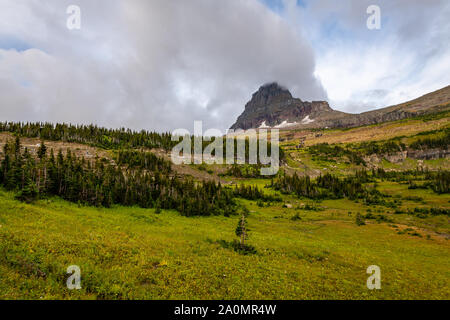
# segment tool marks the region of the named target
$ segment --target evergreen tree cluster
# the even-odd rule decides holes
[[[431,189],[435,192],[439,194],[450,193],[450,171],[445,171],[439,170],[434,176],[430,185]]]
[[[422,168],[414,170],[400,171],[386,171],[380,168],[369,171],[365,170],[358,170],[354,175],[341,178],[335,176],[328,173],[320,176],[313,180],[308,176],[299,177],[296,173],[291,176],[283,175],[271,183],[272,188],[286,194],[295,194],[299,197],[304,197],[312,199],[333,199],[348,198],[352,200],[359,199],[364,199],[364,203],[369,204],[376,204],[388,206],[395,206],[395,201],[392,203],[386,202],[383,198],[389,197],[376,189],[376,183],[377,179],[392,181],[410,183],[409,189],[424,188],[430,188],[435,192],[441,194],[450,192],[450,171],[445,170],[431,171]],[[412,180],[423,180],[427,182],[422,185],[416,185]],[[374,183],[372,187],[364,186],[370,182]]]
[[[0,166],[0,184],[7,189],[17,191],[19,200],[28,201],[49,195],[55,195],[69,201],[90,205],[109,207],[114,204],[129,206],[135,205],[146,208],[167,209],[175,209],[185,216],[202,215],[230,215],[235,213],[237,208],[232,190],[214,182],[197,183],[191,180],[185,180],[178,177],[167,175],[167,168],[161,160],[155,161],[152,156],[122,153],[122,163],[134,164],[125,169],[105,159],[98,159],[91,161],[78,157],[69,150],[64,154],[60,149],[56,157],[52,149],[48,157],[43,141],[38,151],[38,158],[33,157],[27,149],[21,150],[20,139],[16,138],[16,142],[8,142],[3,149],[3,160]],[[145,159],[152,159],[152,164],[145,164]],[[136,162],[140,166],[133,167]]]
[[[164,174],[168,174],[172,172],[171,162],[157,156],[151,152],[138,151],[134,150],[119,150],[116,157],[116,162],[120,167],[135,168],[133,169],[140,168],[146,170],[152,171],[156,171],[160,172]]]
[[[386,141],[375,141],[363,142],[359,144],[354,145],[354,148],[360,150],[361,153],[365,155],[378,154],[378,155],[387,154],[394,154],[406,150],[406,145],[398,140],[398,138],[394,138]]]
[[[444,133],[444,134],[440,136],[423,138],[419,139],[411,144],[410,147],[413,149],[417,150],[436,149],[448,149],[448,148],[450,144],[450,128],[447,128]]]
[[[367,195],[367,191],[362,184],[364,180],[359,179],[359,176],[351,176],[343,178],[339,178],[331,174],[327,173],[318,177],[315,182],[318,187],[324,189],[328,195],[329,198],[343,198],[356,199],[365,197]]]
[[[267,178],[267,176],[263,175],[261,175],[261,168],[263,168],[263,165],[259,164],[246,164],[244,165],[232,164],[222,176],[230,176],[238,178]]]
[[[378,170],[373,169],[371,173],[371,178],[377,178],[383,180],[393,181],[398,182],[407,182],[409,185],[409,189],[420,189],[418,188],[426,189],[430,189],[439,194],[450,193],[450,171],[444,170],[431,171],[427,168],[418,168],[414,170],[396,171],[386,171],[380,168],[376,169]],[[422,184],[418,184],[414,181],[419,181],[421,180],[426,182]],[[370,182],[370,176],[369,179]]]
[[[413,170],[395,171],[387,171],[381,168],[373,169],[370,172],[366,171],[366,174],[368,178],[368,182],[375,181],[375,179],[379,179],[383,181],[405,182],[409,182],[413,180],[433,180],[439,171],[431,171],[427,168],[419,167]]]
[[[280,177],[274,181],[272,179],[271,187],[285,194],[295,194],[300,197],[315,198],[320,198],[321,194],[317,186],[311,179],[309,176],[299,177],[295,172],[293,176],[284,175]]]
[[[407,214],[415,216],[419,218],[426,218],[431,215],[433,216],[442,215],[450,216],[450,209],[442,208],[438,208],[434,207],[430,208],[422,207],[417,207],[413,209],[409,208],[405,211],[399,209],[395,210],[394,214]]]
[[[365,165],[366,163],[362,157],[361,153],[354,150],[353,149],[338,145],[331,145],[327,143],[322,143],[314,145],[308,148],[309,153],[310,153],[314,156],[313,159],[324,161],[332,161],[332,158],[338,158],[347,157],[348,161],[357,165]]]
[[[362,184],[368,180],[362,173],[356,175],[343,178],[339,178],[333,175],[329,174],[322,175],[313,180],[308,176],[299,177],[296,173],[294,175],[290,176],[285,175],[279,178],[271,184],[274,189],[286,194],[294,194],[300,197],[304,197],[312,199],[337,199],[347,197],[345,198],[353,199],[368,198],[376,193],[376,191],[365,188]]]
[[[234,189],[234,194],[236,197],[240,197],[249,200],[260,200],[266,202],[281,202],[282,200],[279,196],[269,195],[266,194],[256,186],[247,186],[243,184],[242,184]]]

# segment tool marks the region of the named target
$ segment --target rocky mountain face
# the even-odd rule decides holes
[[[290,92],[276,83],[272,83],[261,86],[252,96],[252,98],[246,105],[244,111],[230,129],[244,129],[264,127],[286,127],[301,124],[307,124],[314,122],[313,118],[320,117],[330,113],[340,113],[340,112],[332,110],[326,101],[321,101],[305,102],[297,98],[293,98]]]
[[[260,87],[258,91],[253,94],[251,100],[246,104],[244,112],[239,116],[237,120],[230,128],[235,130],[240,129],[260,128],[269,127],[292,129],[305,128],[328,128],[351,127],[393,121],[429,113],[442,111],[450,109],[450,86],[405,103],[395,106],[375,110],[359,114],[351,114],[333,110],[326,101],[320,101],[306,102],[292,96],[290,91],[276,83],[270,83]]]

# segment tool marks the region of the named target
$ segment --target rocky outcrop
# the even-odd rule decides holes
[[[430,149],[426,150],[411,150],[407,152],[407,157],[409,158],[421,160],[430,160],[444,158],[449,158],[450,156],[450,150],[446,149]]]
[[[404,161],[408,158],[418,160],[432,160],[446,158],[450,158],[450,150],[446,149],[428,149],[426,150],[407,150],[399,152],[388,154],[373,154],[369,156],[364,157],[365,163],[380,163],[384,159],[385,159],[392,163],[400,163]]]

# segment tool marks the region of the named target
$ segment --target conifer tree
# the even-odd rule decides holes
[[[19,192],[16,196],[17,199],[24,202],[30,203],[37,199],[39,194],[37,187],[31,179],[28,179],[28,180],[23,189],[19,191]]]
[[[237,235],[240,239],[240,243],[241,249],[245,249],[245,242],[248,238],[248,234],[249,230],[247,227],[247,223],[246,218],[249,212],[247,208],[245,206],[242,211],[242,214],[235,231],[236,237]]]
[[[41,161],[42,160],[46,157],[47,146],[46,148],[44,141],[41,141],[41,143],[38,149],[37,155],[38,153],[38,157]]]
[[[155,208],[155,212],[156,214],[160,214],[161,212],[161,203],[159,197],[156,201]]]

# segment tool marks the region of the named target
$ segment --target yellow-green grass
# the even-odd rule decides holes
[[[379,182],[377,187],[382,193],[390,195],[395,199],[401,200],[401,204],[398,208],[402,211],[413,210],[416,208],[433,208],[450,209],[450,195],[446,194],[442,195],[438,195],[429,189],[408,189],[408,184],[400,184],[392,182],[387,182]],[[444,233],[450,236],[450,232],[449,217],[441,215],[428,217],[425,219],[417,219],[405,214],[396,214],[395,218],[397,222],[415,226],[427,229],[431,229],[436,232]],[[416,183],[420,184],[424,182],[419,181]],[[394,212],[391,208],[389,211]]]
[[[428,168],[430,170],[448,170],[450,167],[450,162],[448,158],[444,158],[429,160],[418,160],[409,158],[396,162],[391,162],[384,158],[381,158],[379,162],[368,162],[369,165],[365,167],[363,166],[350,163],[344,158],[325,160],[318,157],[315,158],[305,150],[297,150],[295,151],[291,151],[287,156],[286,162],[288,168],[301,175],[305,173],[311,176],[316,176],[320,174],[329,173],[339,176],[345,176],[350,174],[354,174],[355,170],[369,169],[373,166],[387,170],[394,170],[398,171],[407,170],[414,170],[420,167]]]
[[[215,244],[215,240],[233,240],[238,217],[182,217],[177,212],[164,210],[160,215],[149,209],[117,207],[109,209],[78,206],[55,198],[40,201],[34,204],[24,204],[14,200],[13,194],[0,190],[0,298],[9,299],[211,299],[449,299],[450,247],[447,238],[434,234],[430,239],[400,233],[390,224],[367,221],[367,225],[359,227],[353,222],[356,212],[365,212],[367,207],[349,200],[329,200],[318,203],[325,210],[316,212],[296,209],[299,204],[312,202],[287,196],[284,202],[293,204],[293,209],[282,208],[282,203],[260,209],[255,202],[241,200],[251,211],[248,221],[251,229],[249,243],[257,248],[258,254],[245,256]],[[65,282],[67,278],[66,270],[69,265],[80,265],[82,290],[67,290]],[[368,291],[366,268],[372,264],[381,267],[382,290]],[[431,201],[447,201],[448,197],[429,194]],[[248,181],[261,185],[268,180]],[[297,213],[302,220],[291,220]],[[419,219],[410,217],[413,222]]]
[[[357,170],[364,168],[360,165],[356,165],[351,163],[345,158],[328,159],[314,156],[309,153],[306,149],[300,149],[296,150],[291,150],[286,153],[286,159],[287,167],[300,175],[318,176],[319,174],[330,173],[339,176],[345,176],[353,173]]]
[[[410,143],[420,138],[439,136],[439,133],[420,136],[415,136],[421,133],[436,130],[442,130],[449,127],[450,121],[448,117],[442,116],[435,119],[425,119],[421,118],[415,119],[406,119],[352,128],[338,129],[327,129],[321,130],[322,135],[315,137],[315,130],[299,130],[287,131],[281,136],[285,136],[286,140],[281,142],[281,146],[287,149],[294,149],[300,143],[299,136],[306,137],[305,145],[310,146],[322,143],[336,144],[341,143],[356,143],[370,141],[381,141],[399,137],[405,142]]]
[[[305,142],[307,146],[314,145],[320,143],[327,142],[331,144],[338,143],[352,143],[366,141],[370,141],[385,140],[401,136],[412,136],[424,131],[437,130],[448,128],[450,121],[448,117],[430,120],[424,119],[406,119],[390,122],[347,129],[337,129],[325,130],[323,135],[321,137],[308,139]]]

